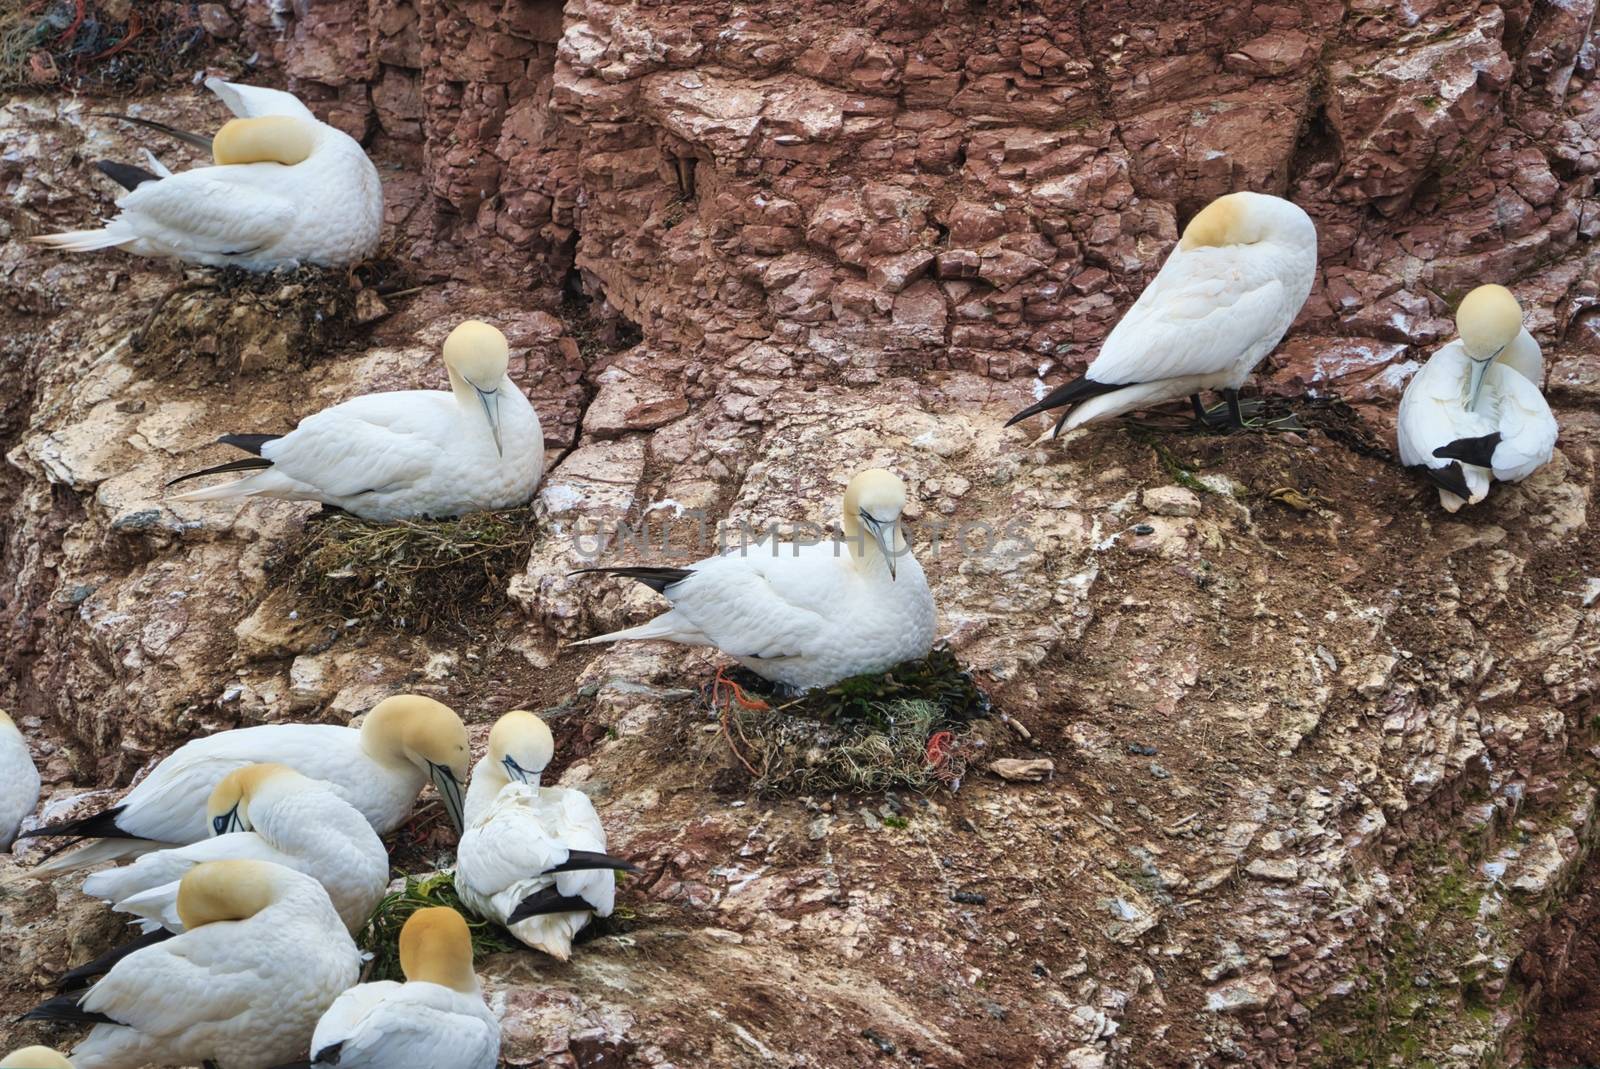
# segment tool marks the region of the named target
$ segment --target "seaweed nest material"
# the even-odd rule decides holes
[[[723,674],[707,690],[707,703],[720,716],[723,738],[754,789],[763,793],[788,794],[837,791],[879,792],[895,788],[923,790],[941,785],[954,790],[965,773],[972,746],[964,729],[970,721],[989,715],[989,698],[944,646],[921,659],[903,663],[885,673],[855,677],[784,702],[765,681],[739,668]]]
[[[194,3],[164,0],[11,0],[0,13],[0,91],[54,87],[80,92],[141,92],[173,82],[198,67],[211,40]]]
[[[161,298],[132,339],[133,363],[168,377],[178,376],[209,381],[225,381],[240,373],[311,366],[317,357],[361,337],[371,324],[388,313],[382,294],[394,295],[403,286],[403,269],[392,260],[379,260],[349,269],[308,266],[259,274],[238,268],[202,269]]]
[[[373,955],[366,976],[367,981],[392,980],[404,982],[405,978],[400,966],[398,943],[401,930],[412,914],[424,908],[447,907],[456,910],[468,924],[472,942],[474,959],[515,949],[521,945],[508,931],[499,925],[481,919],[463,904],[455,889],[453,871],[442,871],[421,876],[406,876],[404,889],[389,894],[380,901],[357,940],[360,949]]]
[[[506,607],[508,581],[525,568],[535,534],[530,507],[502,511],[475,513],[449,520],[416,520],[377,524],[337,511],[324,512],[308,521],[291,578],[298,594],[323,614],[413,633],[425,633],[442,626],[465,630],[493,618]]]

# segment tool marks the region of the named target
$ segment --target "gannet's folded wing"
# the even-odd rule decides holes
[[[540,877],[568,859],[568,847],[548,835],[539,812],[537,788],[512,783],[503,788],[483,817],[463,835],[458,848],[458,880],[464,882],[472,892],[487,898]]]
[[[295,431],[262,447],[262,456],[270,460],[278,472],[332,496],[353,496],[370,491],[395,491],[431,475],[444,443],[437,434],[419,434],[417,426],[396,418],[388,395],[375,394],[355,398],[307,417]]]
[[[1498,424],[1501,440],[1493,455],[1494,478],[1504,481],[1516,481],[1527,477],[1551,459],[1559,428],[1547,402],[1537,387],[1515,371],[1497,364],[1494,368],[1500,405]]]
[[[234,954],[218,954],[219,947],[182,943],[188,936],[145,949],[121,960],[87,992],[80,1005],[84,1011],[104,1014],[117,1023],[131,1026],[145,1033],[166,1036],[179,1035],[204,1022],[225,1021],[250,1010],[260,997],[260,981],[247,947],[229,946]]]
[[[1217,374],[1235,365],[1246,350],[1286,327],[1286,291],[1282,282],[1256,271],[1244,274],[1219,259],[1229,254],[1229,249],[1206,249],[1189,252],[1179,249],[1108,336],[1085,376],[1100,384],[1131,384],[1192,375]]]
[[[318,1026],[312,1042],[313,1065],[336,1065],[342,1069],[386,1069],[399,1066],[492,1066],[498,1047],[497,1037],[483,1018],[460,1013],[418,998],[414,985],[408,985],[365,1007],[361,1017],[347,1028],[323,1027],[339,1006],[338,1002]],[[338,1043],[337,1053],[328,1049]],[[340,1002],[353,993],[347,991]]]
[[[829,620],[811,606],[823,591],[807,585],[804,577],[813,577],[821,587],[836,581],[837,567],[800,568],[785,560],[782,567],[768,569],[763,565],[775,561],[768,550],[758,546],[743,554],[732,554],[697,564],[691,577],[671,588],[669,595],[676,613],[692,622],[717,647],[735,657],[774,658],[800,656],[815,649],[819,636],[831,629]],[[819,563],[830,558],[808,558]]]
[[[131,238],[142,238],[174,250],[220,255],[238,255],[269,247],[289,231],[301,208],[295,201],[250,183],[226,181],[226,172],[233,168],[197,168],[156,182],[145,182],[119,199],[120,214],[107,229],[128,231]],[[277,166],[251,163],[240,167]]]

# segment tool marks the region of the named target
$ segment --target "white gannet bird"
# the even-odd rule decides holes
[[[166,847],[200,842],[212,830],[205,813],[208,798],[225,776],[249,764],[271,762],[286,765],[310,779],[322,780],[363,815],[380,836],[404,822],[425,783],[432,781],[458,831],[464,825],[462,786],[471,760],[466,726],[448,706],[419,695],[397,695],[383,700],[368,713],[359,728],[306,724],[276,724],[231,730],[188,742],[164,759],[118,805],[105,811],[28,831],[26,836],[67,836],[100,840],[40,865],[45,870],[76,868],[106,860],[132,857]]]
[[[934,637],[935,615],[932,593],[899,523],[907,498],[904,483],[890,471],[872,468],[855,475],[843,494],[842,542],[784,543],[766,540],[682,567],[593,567],[578,571],[612,573],[636,579],[667,597],[673,608],[645,624],[574,643],[581,644],[629,640],[659,640],[716,647],[762,677],[799,691],[824,686],[855,675],[877,672],[928,653]]]
[[[16,835],[22,820],[34,811],[40,795],[41,780],[28,749],[26,741],[12,719],[4,710],[0,710],[0,850],[8,849]]]
[[[49,1048],[41,1046],[30,1046],[15,1051],[0,1060],[0,1069],[73,1069],[72,1065],[64,1056]]]
[[[358,396],[309,416],[286,435],[227,435],[218,440],[256,455],[175,478],[168,485],[203,476],[243,470],[264,469],[237,481],[180,494],[177,500],[206,501],[257,496],[322,502],[371,521],[455,516],[474,511],[512,508],[529,502],[542,474],[544,449],[542,430],[533,406],[507,374],[509,350],[505,335],[486,323],[470,320],[459,324],[444,343],[443,353],[451,384],[451,391],[412,390]]]
[[[377,253],[383,216],[383,194],[378,172],[359,144],[347,134],[319,120],[296,97],[282,91],[225,82],[213,76],[204,83],[236,116],[210,140],[137,119],[210,150],[216,163],[173,174],[150,159],[156,171],[103,162],[100,169],[129,190],[116,201],[120,213],[102,229],[73,231],[36,237],[36,242],[75,252],[116,247],[141,256],[171,258],[216,267],[235,266],[256,272],[308,264],[339,266],[357,263]]]
[[[399,955],[406,982],[381,981],[356,985],[340,995],[318,1023],[310,1043],[311,1059],[294,1066],[382,1069],[415,1066],[431,1069],[496,1069],[500,1042],[500,1023],[486,1006],[473,965],[471,935],[465,920],[452,908],[434,907],[418,910],[407,919],[399,938]]]
[[[331,784],[309,779],[282,764],[251,764],[226,775],[211,794],[205,809],[214,837],[190,845],[147,853],[128,865],[96,872],[84,880],[84,893],[107,901],[117,911],[135,914],[146,932],[161,927],[175,932],[183,930],[176,908],[179,880],[196,865],[211,860],[244,859],[268,861],[308,874],[322,884],[350,933],[359,932],[385,893],[389,879],[388,855],[381,840],[363,815],[339,795]]]
[[[1441,505],[1451,512],[1486,498],[1492,481],[1520,481],[1551,460],[1559,426],[1540,390],[1543,374],[1541,346],[1523,326],[1522,308],[1507,288],[1487,284],[1471,291],[1461,302],[1456,317],[1459,337],[1439,349],[1407,385],[1398,413],[1397,435],[1402,464],[1422,472],[1438,487]]]
[[[232,860],[199,864],[182,878],[177,906],[185,932],[126,956],[91,988],[50,999],[22,1019],[94,1023],[94,1027],[70,1055],[78,1069],[139,1069],[144,1066],[214,1064],[231,1069],[267,1069],[303,1055],[319,1019],[339,994],[357,981],[362,957],[320,884],[309,876],[266,861]]]
[[[1040,412],[1066,407],[1054,428],[1054,435],[1102,419],[1188,396],[1200,421],[1212,423],[1198,396],[1202,390],[1220,390],[1226,399],[1230,426],[1246,427],[1237,392],[1258,362],[1279,343],[1308,297],[1317,265],[1317,234],[1311,219],[1299,206],[1276,196],[1241,191],[1219,197],[1189,221],[1178,244],[1155,277],[1103,342],[1099,354],[1082,376],[1061,386],[1008,420],[1007,427]]]
[[[487,754],[475,765],[467,797],[468,827],[458,847],[455,887],[463,903],[479,915],[504,925],[521,941],[562,961],[569,960],[573,938],[592,916],[609,917],[614,905],[615,878],[612,870],[637,871],[630,863],[607,855],[605,831],[590,800],[580,790],[539,787],[539,777],[553,754],[553,740],[547,725],[534,713],[518,710],[503,715],[491,729]]]

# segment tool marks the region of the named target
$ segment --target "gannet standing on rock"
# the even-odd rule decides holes
[[[0,1060],[0,1069],[73,1069],[72,1064],[64,1057],[52,1049],[40,1046],[30,1046],[13,1052]]]
[[[1278,344],[1309,296],[1317,263],[1317,234],[1311,219],[1301,208],[1277,196],[1239,191],[1216,199],[1189,222],[1178,244],[1156,276],[1103,342],[1099,354],[1083,374],[1012,417],[1007,426],[1048,410],[1066,407],[1054,428],[1055,435],[1097,420],[1187,397],[1201,421],[1211,423],[1199,397],[1202,390],[1221,390],[1227,402],[1230,426],[1246,427],[1237,392],[1258,362]]]
[[[491,729],[487,754],[475,765],[467,797],[467,828],[458,847],[455,887],[462,901],[481,916],[503,924],[524,943],[564,961],[570,957],[572,939],[592,916],[609,917],[614,906],[614,870],[634,871],[632,864],[607,855],[605,831],[589,798],[579,790],[539,787],[540,775],[553,754],[553,740],[547,725],[534,713],[519,710],[504,714]]]
[[[34,811],[40,795],[41,780],[28,749],[26,741],[12,719],[4,710],[0,710],[0,850],[8,849],[16,835],[22,820]]]
[[[414,390],[366,394],[307,417],[286,435],[238,434],[218,440],[256,455],[176,478],[168,485],[207,475],[263,468],[240,480],[177,495],[177,500],[204,501],[260,496],[321,502],[373,521],[456,516],[473,511],[506,509],[528,503],[543,471],[543,433],[532,404],[507,374],[509,350],[505,336],[491,325],[470,319],[457,326],[444,343],[443,353],[451,384],[451,391]]]
[[[459,912],[442,906],[415,911],[406,921],[399,938],[399,955],[406,982],[381,981],[356,985],[339,996],[317,1024],[310,1046],[311,1059],[286,1068],[333,1066],[343,1069],[396,1069],[405,1065],[436,1069],[495,1069],[500,1045],[500,1024],[485,1004],[474,968],[470,930]]]
[[[631,640],[659,640],[716,647],[761,676],[797,690],[826,686],[852,676],[881,671],[929,652],[934,637],[935,609],[928,583],[901,530],[900,517],[906,503],[905,485],[893,472],[872,468],[856,475],[845,490],[842,516],[843,542],[782,543],[766,540],[685,567],[613,567],[580,569],[635,578],[668,598],[673,608],[643,625],[584,640],[576,644]]]
[[[379,174],[359,144],[347,134],[319,120],[297,98],[283,91],[228,83],[214,77],[204,83],[237,115],[210,140],[146,122],[210,149],[216,163],[175,174],[104,162],[100,169],[129,190],[117,202],[119,214],[103,228],[39,236],[33,240],[72,252],[114,247],[142,256],[174,258],[215,267],[235,266],[256,272],[308,264],[335,266],[355,264],[377,253],[384,210]]]
[[[302,724],[276,724],[237,729],[191,741],[166,757],[112,809],[32,830],[28,836],[68,836],[100,840],[39,866],[46,870],[73,868],[107,860],[137,856],[159,848],[198,842],[208,837],[207,801],[220,782],[232,772],[254,763],[273,762],[288,766],[310,779],[322,780],[363,815],[380,836],[404,822],[425,782],[434,783],[457,830],[463,826],[462,783],[466,780],[470,758],[468,734],[460,718],[445,705],[420,695],[397,695],[383,700],[368,713],[359,728]]]
[[[1438,350],[1408,384],[1399,407],[1397,434],[1402,463],[1423,473],[1438,487],[1442,507],[1451,512],[1486,498],[1492,481],[1520,481],[1551,460],[1559,427],[1540,389],[1544,377],[1540,345],[1523,326],[1522,308],[1507,288],[1486,284],[1468,294],[1457,309],[1458,337]]]
[[[267,1069],[303,1055],[321,1015],[358,977],[362,957],[319,883],[306,875],[268,862],[233,860],[199,864],[182,878],[177,905],[185,931],[169,940],[128,955],[87,991],[58,996],[31,1011],[24,1019],[94,1023],[94,1028],[71,1054],[77,1069],[137,1069],[149,1065],[196,1065],[205,1062],[232,1069]]]
[[[205,809],[214,837],[187,846],[147,853],[131,864],[94,873],[84,881],[83,893],[108,901],[114,909],[141,917],[146,931],[158,927],[182,931],[176,908],[179,880],[197,864],[210,860],[245,859],[268,861],[308,874],[322,884],[351,934],[363,927],[388,887],[389,869],[387,850],[365,817],[326,783],[310,779],[281,764],[253,764],[228,774],[212,792]]]

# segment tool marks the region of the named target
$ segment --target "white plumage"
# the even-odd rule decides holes
[[[178,500],[205,501],[259,496],[324,502],[376,522],[427,516],[443,517],[515,507],[530,501],[543,471],[543,432],[533,406],[507,374],[509,350],[503,334],[488,324],[468,320],[457,327],[445,344],[444,355],[452,386],[450,391],[411,390],[369,394],[348,400],[303,419],[295,430],[283,436],[227,436],[220,440],[258,453],[259,457],[184,476],[175,481],[247,467],[265,469],[236,481],[178,495]]]
[[[232,1069],[266,1069],[303,1056],[319,1017],[358,978],[361,955],[318,882],[282,866],[252,861],[218,861],[197,867],[184,877],[179,904],[186,932],[128,955],[78,999],[82,1012],[109,1016],[114,1023],[98,1023],[71,1054],[77,1069],[135,1069],[148,1065],[197,1065],[204,1059]]]
[[[40,795],[41,780],[28,749],[26,741],[8,714],[0,709],[0,850],[8,849],[23,819],[33,813]]]
[[[472,970],[470,933],[459,915],[451,910],[432,908],[413,913],[402,930],[400,948],[407,982],[380,981],[358,985],[342,993],[317,1024],[310,1046],[311,1065],[355,1069],[400,1069],[413,1066],[431,1069],[495,1069],[500,1045],[500,1025],[485,1004]]]
[[[105,860],[135,856],[166,846],[197,843],[209,836],[206,801],[223,778],[246,765],[268,762],[286,765],[310,779],[326,781],[337,794],[359,811],[381,836],[404,822],[425,782],[433,781],[458,829],[462,824],[461,783],[466,779],[469,757],[468,736],[460,718],[445,705],[417,695],[389,697],[368,713],[360,729],[327,725],[266,725],[223,732],[185,744],[162,761],[110,811],[33,830],[27,834],[100,836],[100,841],[52,860],[40,868],[51,869],[80,867]]]
[[[672,602],[672,609],[643,625],[588,639],[584,643],[656,639],[718,648],[761,676],[799,690],[825,686],[851,676],[880,671],[928,653],[935,634],[935,607],[926,578],[900,530],[899,517],[906,501],[903,482],[887,471],[874,469],[857,474],[845,492],[842,520],[843,538],[806,545],[763,541],[753,547],[702,560],[684,569],[597,569],[640,578]]]
[[[1099,353],[1082,377],[1062,386],[1012,418],[1012,424],[1040,412],[1068,406],[1055,427],[1056,434],[1094,421],[1211,390],[1229,391],[1230,411],[1238,418],[1236,392],[1259,361],[1277,345],[1303,306],[1315,277],[1317,237],[1314,224],[1304,210],[1280,197],[1241,191],[1218,198],[1195,216],[1160,271],[1106,338]]]
[[[34,240],[73,252],[114,247],[142,256],[167,257],[213,266],[236,266],[257,272],[301,264],[350,265],[374,255],[378,248],[383,215],[382,188],[378,173],[358,143],[343,132],[317,120],[301,102],[287,92],[224,82],[212,77],[205,84],[239,117],[212,140],[216,164],[172,174],[156,164],[157,179],[142,182],[118,199],[119,214],[102,229],[52,234]]]
[[[1465,297],[1456,315],[1460,336],[1438,350],[1408,384],[1398,414],[1397,433],[1401,463],[1423,472],[1438,487],[1441,505],[1450,512],[1485,499],[1493,481],[1520,481],[1550,461],[1558,433],[1557,423],[1537,384],[1542,380],[1542,354],[1538,343],[1522,326],[1522,311],[1512,295],[1501,286],[1482,286]]]
[[[607,835],[589,798],[578,790],[539,787],[539,775],[551,756],[549,728],[534,714],[518,710],[501,717],[490,734],[489,751],[474,768],[467,798],[467,828],[459,844],[454,885],[463,902],[479,915],[507,926],[522,942],[564,961],[570,957],[572,940],[592,916],[609,917],[614,905],[615,881],[612,869],[626,864],[605,857]],[[568,871],[556,871],[573,864],[586,866]]]
[[[183,930],[176,910],[180,879],[197,864],[213,860],[243,859],[273,862],[311,876],[323,886],[349,932],[359,932],[384,894],[389,881],[388,853],[363,814],[341,798],[329,784],[307,778],[282,765],[262,764],[247,766],[227,776],[213,792],[206,811],[216,836],[187,846],[147,853],[131,864],[91,874],[83,884],[84,893],[108,901],[114,909],[141,917],[143,929]]]

